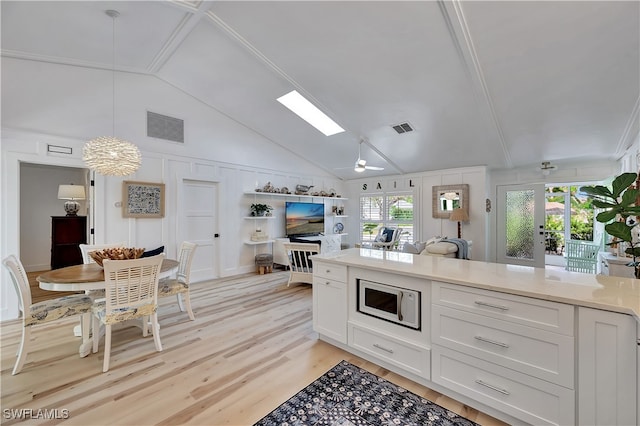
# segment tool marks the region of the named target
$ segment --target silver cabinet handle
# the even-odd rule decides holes
[[[329,273],[331,273],[331,271],[332,270],[328,269],[324,272]]]
[[[489,384],[484,382],[481,380],[475,380],[476,383],[503,394],[506,395],[510,395],[510,393],[508,391],[503,389]]]
[[[505,311],[509,310],[509,307],[501,305],[498,305],[480,301],[475,301],[474,303],[477,305],[481,306],[488,307]]]
[[[509,348],[509,346],[508,344],[493,340],[489,339],[479,336],[475,336],[475,340],[476,339],[480,341],[488,343],[505,348]]]
[[[372,345],[377,348],[392,354],[395,352],[391,349],[386,348],[376,343]]]
[[[325,284],[326,285],[330,285],[330,281],[326,281]]]

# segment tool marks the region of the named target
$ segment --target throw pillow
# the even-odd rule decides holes
[[[387,241],[387,237],[386,234],[382,233],[382,234],[377,235],[375,239],[375,242],[379,242],[383,243]]]
[[[407,253],[414,254],[418,254],[421,252],[419,251],[418,251],[415,244],[407,243],[406,243],[403,245],[402,252]]]
[[[404,243],[402,247],[402,252],[407,253],[415,254],[419,254],[424,250],[426,246],[426,242],[417,242],[413,243]]]
[[[153,256],[158,255],[164,252],[164,246],[161,246],[155,249],[143,252],[143,253],[141,256],[141,258],[149,257]]]
[[[393,241],[394,233],[395,230],[391,228],[386,228],[383,232],[383,233],[385,236],[385,242],[389,242]]]

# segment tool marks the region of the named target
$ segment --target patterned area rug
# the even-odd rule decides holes
[[[341,426],[378,425],[455,425],[473,426],[477,424],[409,391],[355,366],[346,361],[342,361],[330,370],[255,424],[257,425],[272,426],[299,425],[337,425]]]

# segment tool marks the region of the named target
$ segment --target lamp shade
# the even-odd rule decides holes
[[[65,200],[85,200],[85,190],[84,186],[78,185],[74,185],[59,185],[58,194],[58,199]]]
[[[452,221],[465,222],[469,221],[469,217],[466,211],[462,208],[456,208],[451,212],[450,216],[450,220]]]

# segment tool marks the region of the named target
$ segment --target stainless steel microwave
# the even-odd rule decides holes
[[[419,291],[406,289],[386,284],[377,283],[366,280],[358,279],[358,311],[362,313],[418,330],[420,329],[420,317],[421,295]]]

